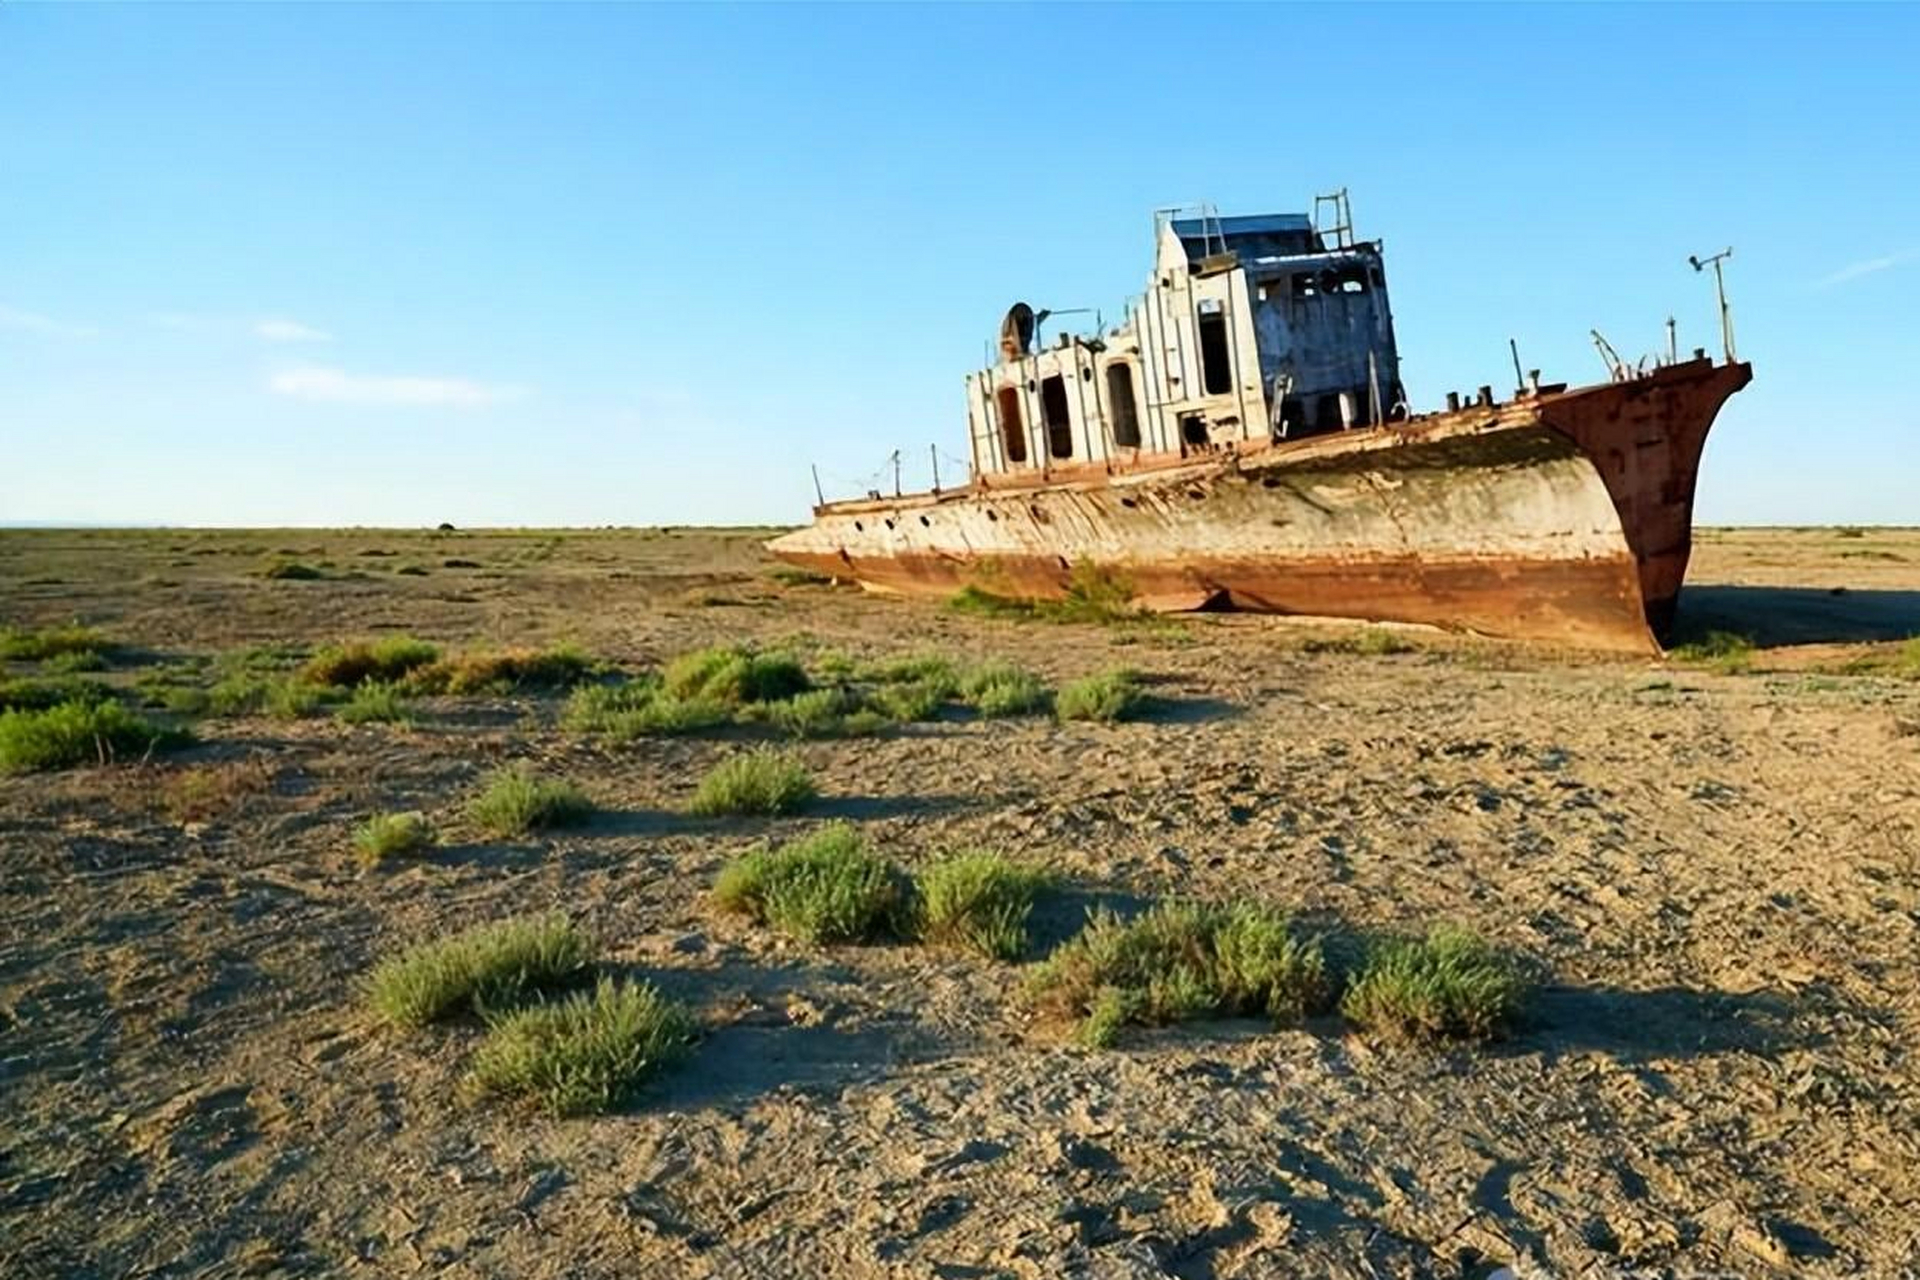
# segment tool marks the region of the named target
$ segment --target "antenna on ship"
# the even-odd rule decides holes
[[[1723,348],[1726,361],[1731,364],[1735,358],[1734,340],[1730,308],[1725,295],[1722,262],[1731,257],[1733,250],[1729,247],[1705,259],[1689,255],[1689,264],[1699,273],[1711,264],[1714,274],[1723,332]]]
[[[1592,339],[1603,361],[1607,366],[1611,381],[1628,381],[1629,371],[1612,346],[1598,330],[1594,328],[1591,332]]]

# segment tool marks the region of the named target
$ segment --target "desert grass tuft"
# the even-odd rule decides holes
[[[488,833],[500,837],[523,835],[533,831],[576,825],[591,816],[595,807],[585,793],[569,782],[538,778],[530,769],[521,766],[504,768],[490,775],[479,796],[470,805],[469,816]]]
[[[414,946],[377,966],[369,981],[369,997],[375,1009],[395,1025],[413,1029],[469,1011],[502,1008],[539,991],[565,985],[577,979],[594,962],[594,946],[562,914],[507,919],[479,926],[453,936]]]
[[[55,654],[41,661],[39,669],[50,675],[66,675],[87,672],[94,672],[106,669],[109,665],[106,655],[97,649],[76,649]]]
[[[1350,982],[1340,1005],[1344,1015],[1365,1032],[1384,1038],[1422,1040],[1457,1038],[1485,1039],[1498,1035],[1520,1012],[1527,988],[1514,966],[1475,933],[1456,926],[1435,926],[1424,938],[1379,940],[1370,947],[1359,972]]]
[[[401,686],[390,682],[369,680],[354,687],[349,697],[335,712],[336,719],[349,724],[384,723],[410,723],[414,717],[413,710],[403,696]]]
[[[101,654],[111,651],[114,646],[98,629],[75,623],[35,630],[16,627],[0,628],[0,659],[42,662],[65,655],[87,653]]]
[[[860,698],[842,688],[813,689],[784,701],[765,704],[765,718],[796,738],[826,739],[870,736],[883,730],[890,722],[890,718],[880,712],[863,706]]]
[[[545,649],[512,649],[461,654],[420,665],[407,674],[406,685],[411,692],[449,695],[502,694],[521,689],[567,689],[587,678],[595,668],[594,659],[574,645],[556,645]]]
[[[987,662],[967,672],[960,681],[960,693],[965,702],[982,717],[999,718],[1041,713],[1048,708],[1052,696],[1045,683],[1031,673],[1003,662]]]
[[[0,713],[0,774],[26,773],[140,757],[191,740],[185,732],[150,721],[116,701],[74,699],[40,709],[16,709]]]
[[[731,722],[735,709],[714,699],[702,697],[684,698],[668,694],[656,680],[635,680],[617,684],[584,686],[572,692],[561,718],[562,727],[577,732],[594,733],[620,743],[648,736],[667,736],[699,732]]]
[[[664,997],[654,987],[602,978],[593,991],[496,1015],[474,1057],[467,1087],[476,1095],[527,1098],[552,1117],[568,1117],[609,1111],[631,1097],[645,1082],[687,1051],[697,1026],[683,1007]]]
[[[1128,669],[1114,669],[1069,682],[1060,688],[1055,700],[1055,713],[1061,721],[1084,720],[1112,722],[1130,718],[1138,713],[1146,698],[1138,673]]]
[[[972,950],[991,959],[1016,960],[1025,954],[1028,945],[1027,922],[1036,899],[1049,883],[1049,876],[989,852],[964,852],[927,866],[915,878],[919,907],[920,934],[929,942]]]
[[[665,692],[677,698],[714,700],[731,705],[784,700],[807,691],[812,685],[803,667],[793,658],[780,654],[767,654],[736,646],[718,646],[683,654],[670,661],[662,673]]]
[[[831,823],[806,837],[776,848],[755,850],[735,860],[720,875],[712,893],[720,908],[744,915],[799,940],[813,944],[873,942],[901,934],[910,914],[910,891],[905,877],[892,863],[869,852],[851,824]]]
[[[102,682],[68,677],[55,679],[25,678],[12,679],[0,678],[0,711],[20,709],[39,710],[70,702],[96,703],[114,700],[114,690]]]
[[[271,580],[319,580],[325,576],[321,569],[304,562],[282,559],[269,562],[261,571],[261,577]]]
[[[780,815],[800,810],[817,798],[817,789],[803,763],[793,756],[766,746],[735,754],[714,767],[702,778],[690,803],[690,812],[702,816],[745,815]]]
[[[1029,1002],[1043,1013],[1083,1020],[1082,1038],[1107,1044],[1125,1023],[1160,1024],[1211,1016],[1262,1014],[1284,1023],[1326,1010],[1333,992],[1318,939],[1299,937],[1286,915],[1252,903],[1229,906],[1175,902],[1159,904],[1129,922],[1109,911],[1096,911],[1080,934],[1054,951],[1033,973],[1024,990]]]
[[[1061,597],[1045,599],[1018,596],[994,590],[996,583],[968,584],[946,602],[949,610],[957,613],[1006,619],[1067,623],[1117,624],[1138,622],[1147,616],[1134,599],[1132,582],[1123,574],[1097,566],[1084,563],[1074,566],[1066,592]]]
[[[434,846],[438,837],[432,824],[423,813],[416,811],[375,814],[357,827],[353,834],[353,845],[357,858],[363,866],[373,867],[390,860],[417,855]]]
[[[439,652],[435,645],[406,636],[392,636],[373,641],[360,641],[330,646],[319,651],[300,668],[299,675],[304,683],[344,690],[369,681],[398,682],[414,670],[437,660]]]
[[[1752,670],[1755,654],[1755,645],[1749,637],[1738,633],[1717,630],[1710,632],[1701,640],[1677,646],[1670,651],[1670,656],[1685,662],[1705,665],[1723,674],[1742,674]]]

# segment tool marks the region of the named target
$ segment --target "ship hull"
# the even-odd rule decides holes
[[[768,544],[784,560],[890,593],[943,597],[967,586],[1014,597],[1059,598],[1087,566],[1127,586],[1142,606],[1162,611],[1217,607],[1410,623],[1614,651],[1654,652],[1674,607],[1689,555],[1694,481],[1706,433],[1722,402],[1750,378],[1748,367],[1695,360],[1635,380],[1478,406],[1396,425],[1137,465],[1124,471],[1006,478],[956,492],[828,505],[817,512],[815,523]]]

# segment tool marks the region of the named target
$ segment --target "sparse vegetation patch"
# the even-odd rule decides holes
[[[115,698],[112,688],[101,682],[70,678],[54,679],[0,678],[0,711],[18,709],[43,709],[67,702],[104,702]]]
[[[970,670],[960,681],[960,692],[965,701],[982,717],[992,718],[1008,717],[1045,712],[1052,697],[1045,683],[1031,673],[1006,663],[990,662]]]
[[[1036,898],[1050,881],[1044,873],[1012,862],[996,854],[976,851],[958,854],[924,868],[915,878],[922,936],[930,942],[968,949],[992,959],[1017,960],[1025,954],[1028,944],[1027,923]]]
[[[369,996],[375,1009],[395,1025],[414,1029],[467,1011],[503,1008],[539,991],[572,983],[594,962],[594,946],[563,915],[557,914],[509,919],[482,925],[454,936],[414,946],[376,967],[369,982]]]
[[[815,800],[818,791],[803,763],[792,756],[765,746],[737,754],[718,764],[703,777],[689,806],[693,813],[703,816],[740,815],[775,815],[795,812]]]
[[[336,718],[345,723],[354,724],[377,723],[410,723],[413,718],[413,710],[403,696],[400,685],[394,683],[370,680],[354,687],[349,697],[335,712]]]
[[[112,650],[113,644],[97,629],[76,623],[36,630],[16,627],[0,628],[0,658],[12,660],[45,662],[50,659],[82,654],[101,655]]]
[[[524,688],[548,690],[571,688],[593,672],[595,663],[586,653],[573,645],[558,645],[543,649],[514,649],[468,653],[426,663],[411,670],[405,680],[408,690],[415,693],[461,695],[484,693],[501,694]]]
[[[21,773],[138,758],[154,751],[184,743],[190,737],[182,731],[152,722],[117,702],[77,698],[40,709],[16,709],[0,713],[0,774]]]
[[[1750,637],[1737,633],[1717,630],[1710,632],[1701,640],[1678,646],[1671,650],[1671,656],[1682,661],[1704,665],[1724,674],[1741,674],[1752,670],[1755,654],[1755,647]]]
[[[714,700],[734,706],[752,702],[781,701],[807,691],[812,685],[802,666],[789,655],[765,654],[734,646],[718,646],[681,655],[672,660],[663,671],[664,690],[676,698]]]
[[[1128,922],[1108,910],[1095,913],[1081,933],[1059,948],[1035,970],[1026,987],[1027,999],[1043,1013],[1081,1020],[1081,1037],[1090,1044],[1107,1045],[1127,1023],[1160,1024],[1211,1016],[1263,1014],[1278,1021],[1292,1021],[1327,1009],[1333,992],[1318,939],[1299,937],[1286,915],[1254,904],[1223,906],[1194,903],[1162,903]]]
[[[320,650],[300,668],[299,676],[307,684],[347,690],[368,681],[398,682],[415,669],[434,662],[440,654],[435,645],[406,636],[392,636],[373,641],[363,641],[331,646]]]
[[[395,859],[417,855],[432,847],[438,841],[435,829],[425,814],[415,811],[375,814],[357,827],[353,835],[353,845],[357,858],[362,865],[371,867]]]
[[[1342,1014],[1366,1032],[1386,1038],[1430,1040],[1449,1038],[1487,1038],[1499,1034],[1519,1013],[1526,987],[1514,967],[1474,932],[1454,926],[1437,926],[1421,939],[1382,939],[1370,947],[1360,972],[1351,981],[1341,1003]]]
[[[1336,653],[1360,656],[1388,656],[1413,652],[1417,647],[1412,641],[1390,629],[1379,627],[1366,627],[1337,635],[1309,637],[1300,643],[1301,651],[1307,653]]]
[[[816,944],[872,942],[901,934],[909,914],[910,895],[906,878],[893,864],[867,851],[856,830],[847,823],[833,823],[782,847],[756,850],[737,859],[722,872],[713,890],[716,903],[726,910],[746,915],[801,941]]]
[[[493,773],[469,809],[470,817],[487,832],[498,837],[512,837],[534,831],[576,825],[590,817],[595,806],[583,791],[569,782],[541,779],[526,767],[510,767]]]
[[[666,692],[657,679],[640,679],[612,685],[590,685],[576,689],[568,701],[560,723],[572,731],[601,734],[618,743],[645,736],[674,735],[699,732],[731,722],[735,708],[709,697],[678,697]]]
[[[1061,687],[1055,699],[1056,714],[1062,721],[1087,720],[1110,722],[1127,719],[1138,713],[1146,697],[1138,674],[1128,669],[1115,669],[1069,682]]]
[[[499,1095],[529,1099],[551,1116],[566,1117],[609,1111],[629,1098],[642,1084],[687,1050],[697,1028],[689,1013],[649,985],[602,979],[592,993],[582,992],[554,1002],[514,1010],[492,1017],[487,1036],[475,1053],[468,1084],[478,1096]]]

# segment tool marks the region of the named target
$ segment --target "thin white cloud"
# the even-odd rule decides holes
[[[334,336],[330,333],[290,319],[270,318],[259,321],[254,328],[256,335],[268,341],[289,343],[310,342],[330,342]]]
[[[458,378],[358,375],[335,368],[308,366],[279,372],[270,378],[268,388],[276,394],[305,400],[368,406],[436,406],[462,408],[480,408],[525,396],[527,388],[508,384],[493,384]]]
[[[0,328],[8,328],[53,337],[85,337],[94,335],[97,331],[90,327],[64,322],[43,314],[0,304]]]
[[[1920,252],[1910,250],[1852,263],[1819,280],[1816,287],[1826,288],[1903,265],[1920,257]]]

